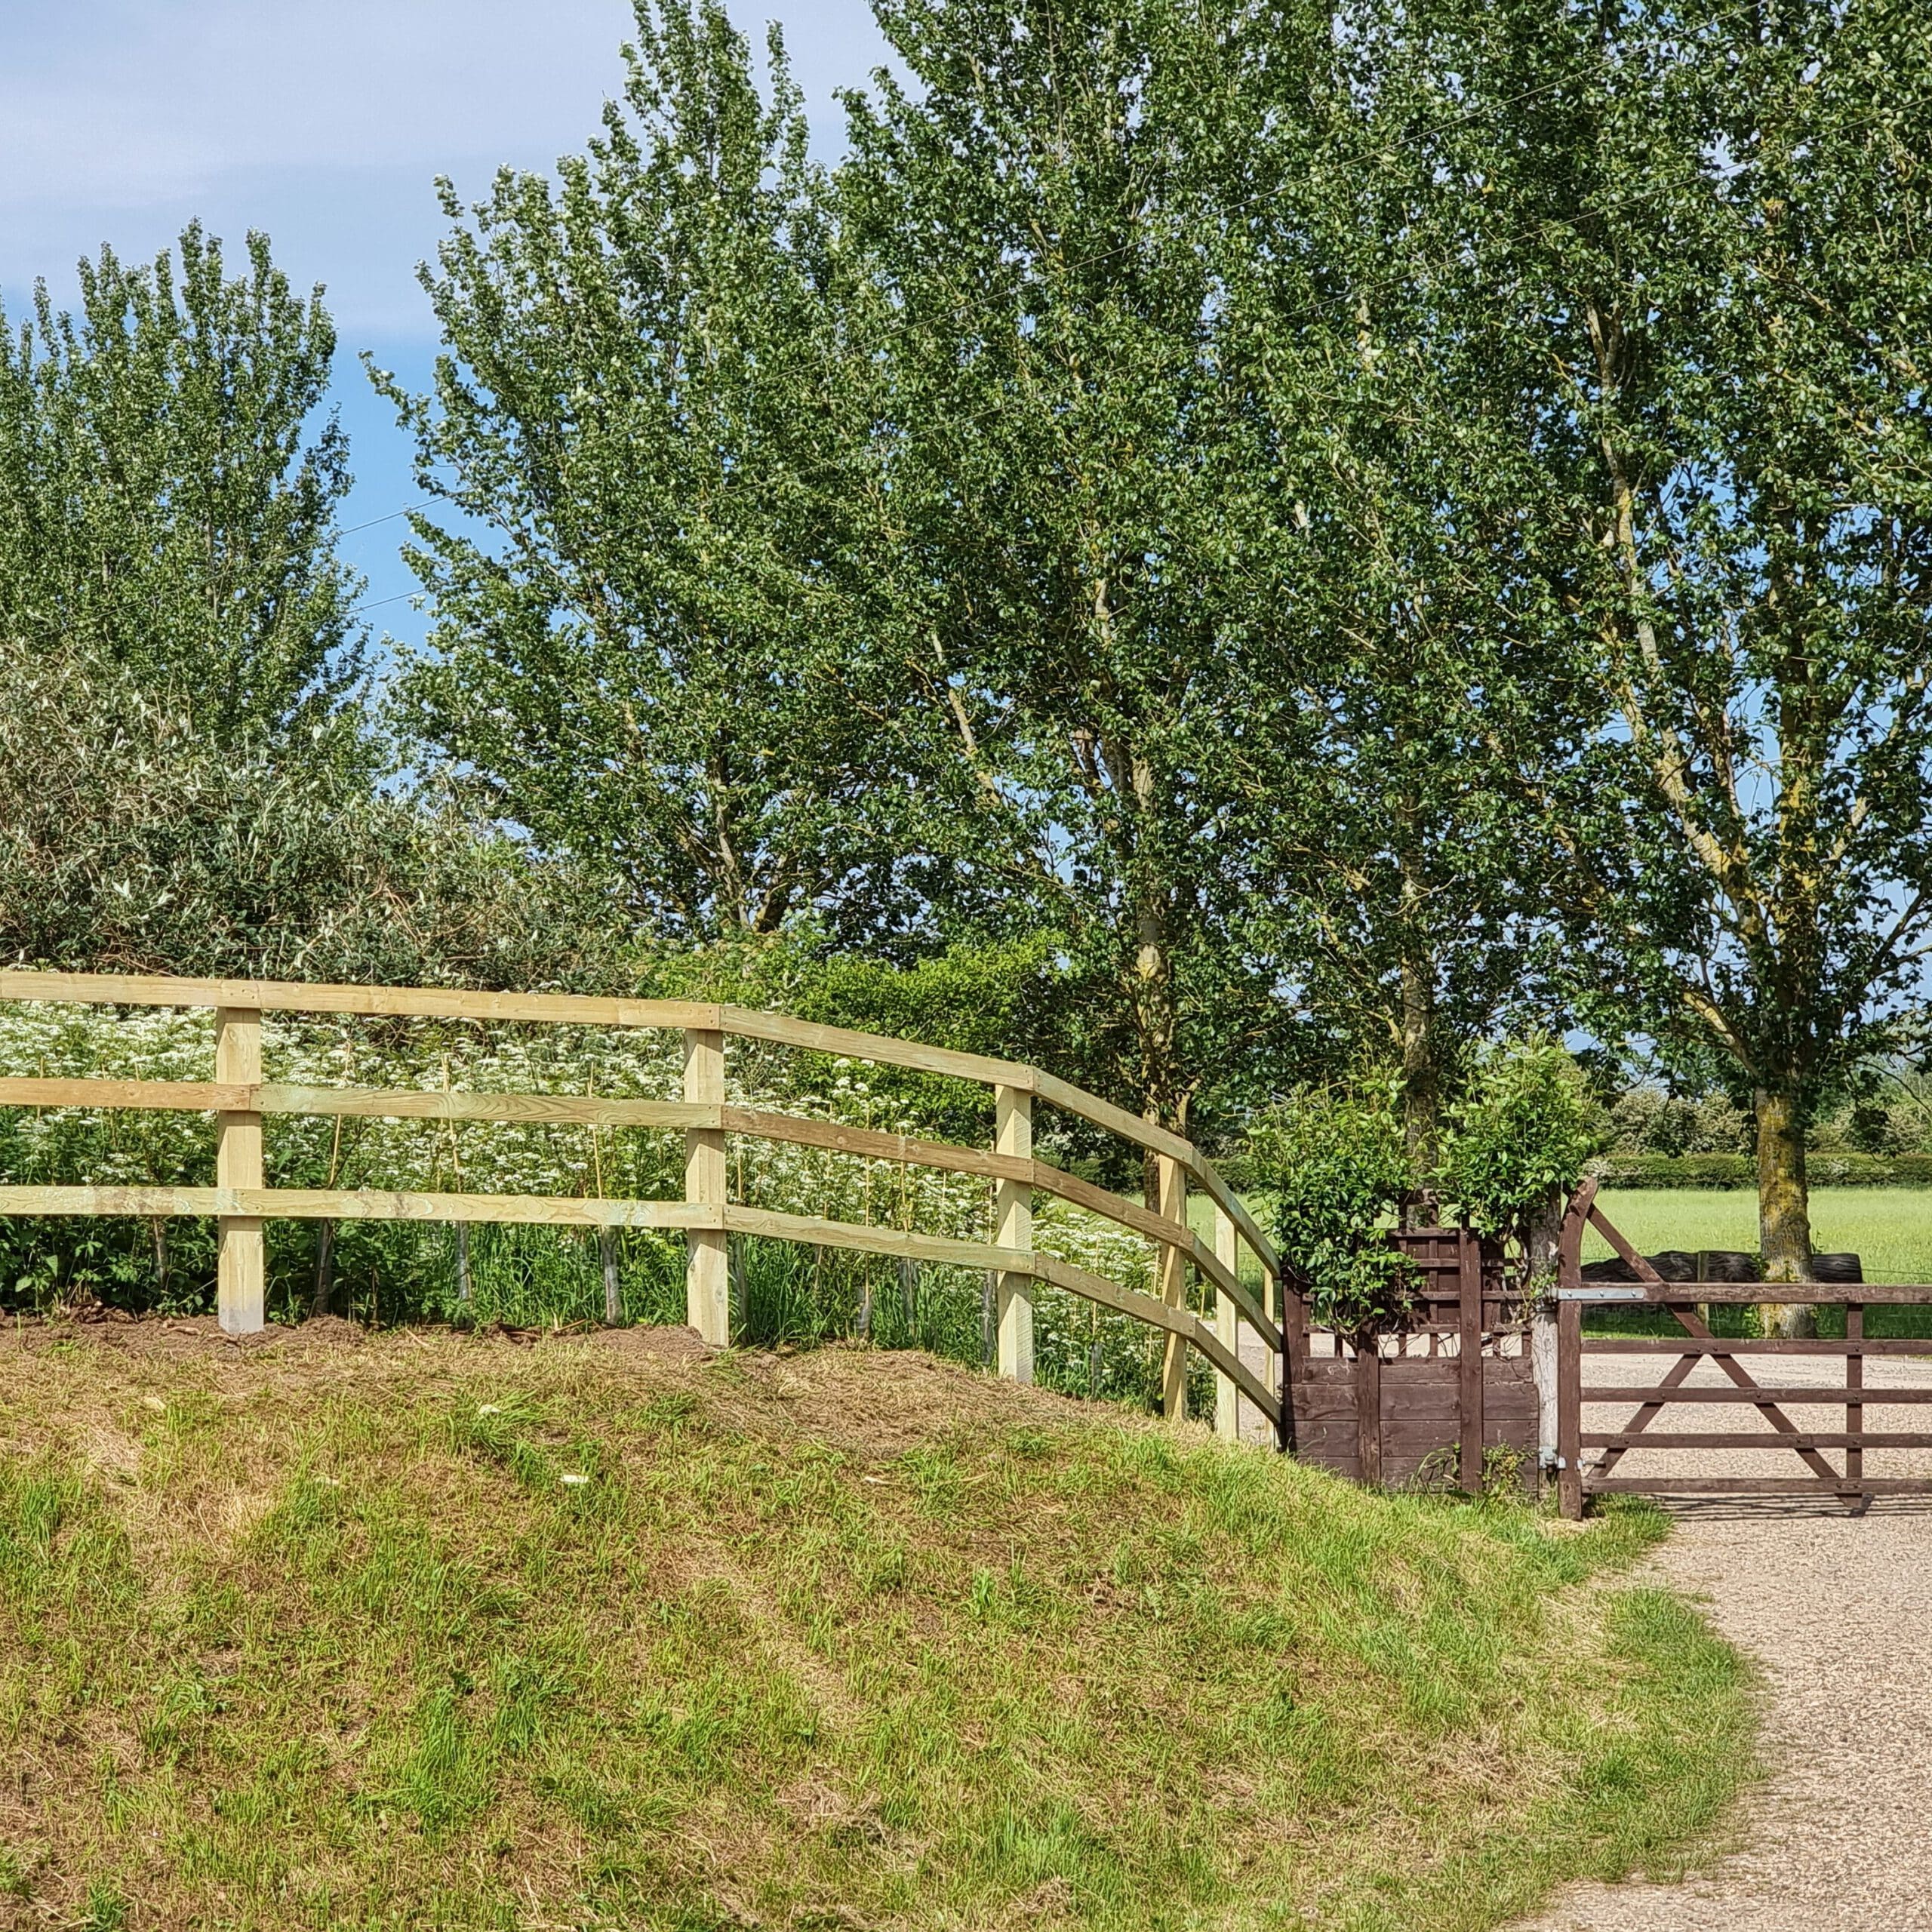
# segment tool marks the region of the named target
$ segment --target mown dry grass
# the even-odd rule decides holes
[[[1324,1926],[1466,1929],[1494,1924],[1564,1876],[1666,1861],[1718,1815],[1748,1752],[1749,1690],[1738,1661],[1673,1599],[1607,1578],[1656,1533],[1635,1515],[1570,1531],[1518,1509],[1361,1495],[1315,1472],[901,1354],[706,1357],[670,1334],[542,1343],[330,1330],[237,1351],[192,1324],[72,1334],[18,1330],[0,1360],[0,1924],[111,1927],[883,1927]]]

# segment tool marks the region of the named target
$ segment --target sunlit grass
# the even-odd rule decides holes
[[[67,1924],[279,1927],[1473,1927],[1494,1924],[1564,1875],[1662,1860],[1709,1826],[1739,1776],[1749,1743],[1744,1672],[1692,1612],[1614,1574],[1659,1534],[1657,1518],[1628,1511],[1576,1531],[1513,1506],[1371,1496],[1272,1457],[1124,1421],[909,1356],[850,1351],[679,1367],[556,1342],[534,1350],[445,1336],[390,1337],[322,1361],[174,1365],[74,1344],[0,1354],[0,1749],[11,1790],[0,1876],[35,1912]]]
[[[1932,1283],[1932,1191],[1873,1188],[1818,1188],[1810,1195],[1814,1243],[1820,1251],[1850,1251],[1861,1255],[1865,1278],[1872,1282]],[[1758,1250],[1757,1198],[1754,1190],[1629,1189],[1607,1191],[1601,1198],[1607,1215],[1641,1251]],[[1592,1230],[1586,1241],[1585,1260],[1600,1259],[1611,1251]]]

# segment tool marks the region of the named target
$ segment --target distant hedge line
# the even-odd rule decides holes
[[[1745,1155],[1714,1153],[1671,1156],[1653,1155],[1614,1155],[1601,1157],[1591,1165],[1604,1188],[1620,1189],[1740,1189],[1755,1186],[1755,1161]],[[1807,1160],[1808,1178],[1811,1186],[1932,1188],[1932,1153],[1909,1153],[1890,1156],[1848,1153],[1814,1153]]]

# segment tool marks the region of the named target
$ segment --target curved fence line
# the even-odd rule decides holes
[[[1237,1195],[1189,1140],[1035,1067],[721,1004],[402,988],[0,971],[0,1000],[213,1010],[216,1020],[214,1078],[206,1082],[0,1078],[0,1108],[160,1110],[211,1114],[217,1133],[217,1186],[0,1186],[0,1214],[214,1217],[220,1224],[219,1300],[223,1327],[238,1334],[264,1326],[266,1268],[261,1223],[267,1219],[372,1219],[678,1230],[687,1235],[688,1318],[706,1340],[729,1342],[728,1240],[747,1235],[992,1271],[997,1277],[1000,1372],[1032,1378],[1032,1284],[1041,1281],[1162,1332],[1164,1405],[1171,1415],[1185,1410],[1186,1348],[1196,1349],[1215,1370],[1217,1430],[1238,1436],[1238,1394],[1281,1432],[1281,1266],[1275,1251]],[[536,1123],[684,1131],[686,1145],[685,1198],[669,1201],[537,1195],[274,1189],[264,1186],[262,1128],[267,1117],[295,1115]],[[275,1083],[262,1078],[261,1016],[272,1013],[674,1030],[685,1035],[685,1099],[663,1101],[564,1094],[321,1087]],[[982,1178],[994,1183],[997,1239],[977,1241],[751,1208],[729,1200],[725,1147],[734,1134]],[[963,1080],[993,1091],[997,1131],[991,1149],[881,1132],[727,1102],[724,1042],[731,1037]],[[1155,1205],[1137,1203],[1035,1158],[1032,1105],[1038,1100],[1116,1134],[1153,1157],[1159,1185]],[[1128,1287],[1033,1247],[1031,1204],[1035,1191],[1054,1195],[1153,1244],[1158,1294]],[[1213,1239],[1204,1242],[1186,1222],[1190,1180],[1208,1198]],[[1189,1269],[1214,1295],[1211,1321],[1188,1306]],[[1244,1322],[1266,1351],[1260,1375],[1241,1356]],[[1241,1247],[1254,1254],[1263,1279],[1258,1297],[1240,1278]]]

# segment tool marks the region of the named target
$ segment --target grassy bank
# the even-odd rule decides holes
[[[902,1353],[690,1358],[675,1336],[632,1333],[528,1347],[444,1334],[361,1337],[328,1323],[239,1354],[195,1324],[15,1332],[0,1352],[0,1923],[110,1927],[1161,1927],[1477,1928],[1497,1922],[1567,1875],[1668,1862],[1723,1806],[1749,1749],[1743,1669],[1687,1608],[1617,1574],[1657,1530],[1634,1512],[1571,1531],[1516,1508],[1364,1495],[1315,1472]]]
[[[1911,1283],[1932,1282],[1932,1190],[1817,1188],[1810,1196],[1814,1245],[1821,1251],[1859,1252],[1868,1281]],[[1755,1191],[1607,1189],[1601,1198],[1608,1217],[1642,1251],[1719,1249],[1755,1251],[1758,1244]],[[1611,1251],[1592,1231],[1587,1238],[1585,1259],[1598,1259]]]

